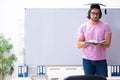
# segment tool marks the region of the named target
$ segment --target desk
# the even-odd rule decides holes
[[[19,78],[12,79],[14,80],[33,80],[29,77],[25,78],[26,77],[22,78],[23,77]]]
[[[107,80],[120,80],[120,77],[108,77]]]
[[[108,77],[107,80],[120,80],[120,77]],[[32,79],[28,77],[29,78],[16,78],[13,80],[32,80]],[[59,78],[58,80],[63,80]]]

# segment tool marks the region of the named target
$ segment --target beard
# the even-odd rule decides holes
[[[97,17],[92,17],[91,20],[97,22],[95,21],[99,21],[99,18]]]

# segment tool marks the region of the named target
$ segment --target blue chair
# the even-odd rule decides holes
[[[65,80],[107,80],[106,77],[99,76],[91,75],[78,75],[74,76],[70,76],[64,79]]]

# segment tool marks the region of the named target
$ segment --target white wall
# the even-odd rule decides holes
[[[13,76],[14,77],[12,78],[17,77],[17,66],[21,64],[24,64],[23,56],[24,54],[24,48],[23,50],[24,46],[24,8],[80,8],[89,7],[87,6],[82,5],[85,4],[93,2],[99,2],[107,5],[108,8],[120,8],[119,1],[120,0],[113,1],[115,0],[0,0],[0,33],[4,33],[7,37],[11,38],[12,41],[14,45],[14,52],[18,57],[18,58],[15,68],[15,72]]]

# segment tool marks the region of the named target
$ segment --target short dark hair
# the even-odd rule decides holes
[[[90,9],[89,9],[87,18],[90,19],[90,15],[92,9],[95,9],[96,8],[94,8]],[[102,12],[101,9],[99,9],[100,11],[99,20],[102,16]],[[98,9],[97,7],[96,10],[97,9]]]

